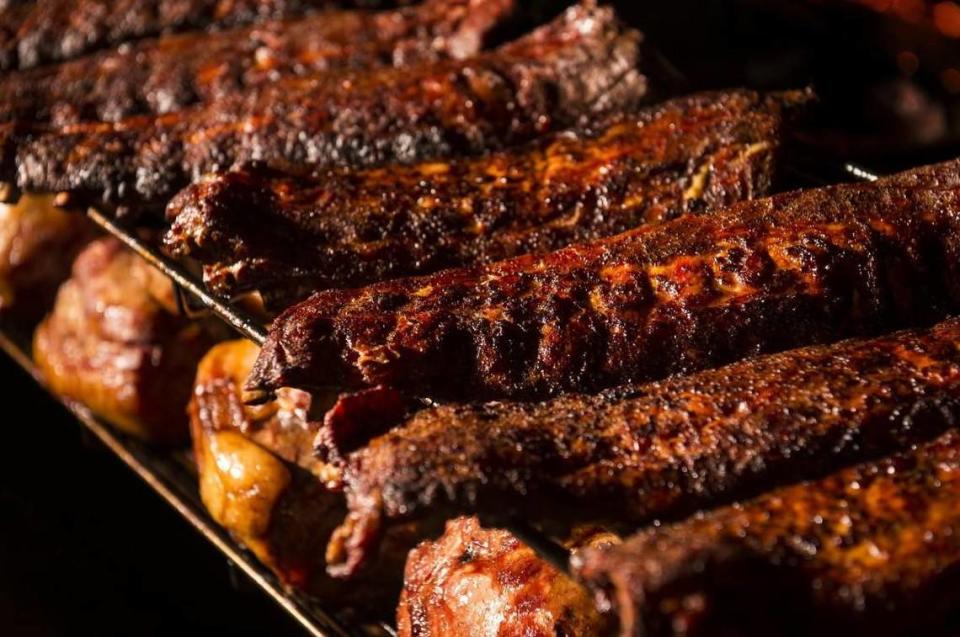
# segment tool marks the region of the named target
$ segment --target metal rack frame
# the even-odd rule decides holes
[[[284,586],[270,570],[239,544],[210,517],[199,498],[196,473],[188,453],[157,450],[116,432],[98,419],[85,406],[50,392],[52,396],[66,407],[80,423],[156,492],[224,555],[314,637],[345,637],[377,631],[388,635],[394,632],[390,626],[381,623],[373,627],[349,626],[322,605],[322,600],[313,600]],[[196,275],[116,220],[94,209],[86,213],[93,223],[121,242],[172,281],[180,307],[186,311],[193,302],[221,319],[240,335],[262,346],[269,332],[257,317],[231,301],[210,292]],[[510,531],[547,561],[563,571],[568,570],[566,549],[523,520],[517,520],[509,525]],[[28,343],[0,323],[0,348],[43,386],[42,380],[30,357]],[[646,43],[652,62],[674,84],[688,88],[686,78],[656,49]],[[878,175],[858,165],[844,164],[838,167],[834,164],[831,168],[858,180],[875,181]],[[825,183],[822,177],[793,165],[790,170],[800,181]],[[9,197],[0,184],[0,202]]]
[[[185,294],[228,324],[241,335],[261,346],[266,339],[268,330],[252,315],[228,300],[211,293],[200,280],[179,263],[144,241],[112,219],[91,208],[87,213],[94,223],[119,240],[170,279],[177,289],[177,299],[183,299]],[[516,537],[529,546],[543,559],[564,572],[568,571],[568,550],[523,520],[514,520],[509,525],[509,529]],[[851,176],[854,180],[873,182],[881,177],[876,172],[857,164],[849,162],[831,166],[835,173]],[[825,184],[826,180],[799,167],[787,165],[787,170],[797,178],[812,184]],[[388,625],[379,627],[391,631]],[[297,616],[298,621],[304,622],[304,618]],[[272,597],[274,591],[268,590]]]

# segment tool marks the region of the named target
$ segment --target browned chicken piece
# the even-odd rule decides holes
[[[331,0],[40,0],[33,3],[15,0],[0,8],[0,70],[35,67],[42,64],[75,58],[88,52],[145,37],[189,29],[226,27],[265,20],[296,16],[321,8],[350,3]],[[352,3],[372,6],[380,3],[375,0]]]
[[[168,206],[167,217],[173,224],[164,241],[174,254],[200,260],[207,284],[226,296],[257,289],[272,307],[283,308],[319,289],[349,287],[530,253],[540,253],[691,212],[697,213],[767,194],[776,171],[785,119],[810,99],[804,92],[764,95],[751,91],[728,91],[683,97],[632,113],[621,113],[583,129],[554,134],[520,148],[481,156],[365,170],[331,169],[296,175],[254,168],[212,175],[182,191]]]
[[[69,275],[73,259],[94,236],[93,228],[87,219],[81,215],[60,209],[53,205],[53,196],[37,195],[26,195],[15,204],[0,204],[0,312],[5,317],[12,317],[18,322],[31,325],[50,309],[59,286]]]
[[[708,215],[691,215],[541,255],[530,255],[470,268],[451,269],[427,276],[394,280],[355,289],[323,291],[286,310],[275,321],[247,385],[253,401],[279,387],[354,389],[387,385],[422,396],[461,399],[538,398],[573,391],[594,391],[628,382],[641,382],[724,364],[750,355],[931,321],[960,308],[960,265],[954,257],[960,247],[960,161],[950,161],[870,184],[854,184],[799,191],[741,203]]]
[[[330,545],[330,562],[336,573],[349,574],[375,544],[377,535],[399,521],[473,513],[498,524],[515,517],[556,526],[611,519],[627,525],[692,513],[697,508],[754,494],[780,483],[818,477],[847,464],[900,450],[913,443],[930,440],[956,424],[960,415],[960,319],[951,319],[931,329],[902,332],[883,337],[811,347],[750,359],[718,369],[644,385],[626,386],[594,396],[570,395],[542,403],[498,403],[428,408],[348,457],[344,478],[351,514]]]
[[[314,434],[308,419],[311,397],[295,390],[283,391],[276,402],[258,407],[244,406],[240,398],[242,381],[256,357],[258,347],[247,340],[224,342],[212,348],[199,364],[189,410],[192,436],[199,477],[201,499],[213,518],[256,554],[284,583],[327,600],[352,604],[383,617],[390,616],[401,582],[401,575],[406,554],[415,541],[412,531],[401,527],[387,536],[382,562],[346,587],[326,575],[324,554],[329,535],[345,512],[343,496],[334,489],[340,478],[336,468],[313,459],[308,441]]]
[[[541,559],[530,549],[506,531],[481,528],[475,518],[461,518],[449,522],[443,536],[437,540],[425,542],[409,553],[405,573],[404,586],[397,612],[398,636],[404,637],[601,637],[611,631],[611,621],[599,613],[590,594],[580,585]],[[609,533],[583,529],[566,544],[576,550],[606,545],[618,539]]]
[[[616,547],[598,550],[588,549],[573,558],[575,569],[617,613],[623,636],[778,635],[815,636],[876,635],[955,635],[956,625],[946,624],[960,601],[956,575],[960,570],[960,438],[952,431],[936,441],[883,460],[848,469],[820,481],[779,489],[749,502],[702,514],[677,524],[645,530]]]
[[[0,125],[0,181],[16,181],[24,192],[69,192],[75,202],[123,212],[161,212],[175,192],[203,174],[228,169],[239,162],[260,161],[290,165],[306,164],[367,166],[479,153],[529,141],[539,135],[575,125],[579,121],[635,104],[645,93],[645,80],[637,72],[640,34],[624,26],[609,7],[598,7],[590,0],[521,38],[470,58],[354,72],[316,74],[300,78],[287,78],[250,91],[166,115],[133,117],[113,123],[85,123],[56,128],[45,125]]]
[[[203,327],[178,315],[171,283],[112,237],[93,241],[76,259],[69,279],[61,286],[53,309],[36,330],[33,345],[34,359],[45,381],[54,392],[84,404],[92,411],[127,433],[157,443],[179,443],[187,437],[186,409],[196,365],[214,340]]]
[[[504,25],[514,8],[513,0],[428,0],[415,7],[383,12],[328,10],[297,20],[278,21],[217,33],[194,32],[147,40],[58,65],[9,74],[0,79],[0,121],[19,119],[65,123],[80,120],[116,120],[136,114],[173,112],[197,102],[208,102],[287,77],[346,69],[359,70],[471,56],[479,51],[492,31]]]

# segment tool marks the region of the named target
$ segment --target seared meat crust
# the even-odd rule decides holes
[[[61,64],[0,77],[0,122],[18,119],[63,124],[80,120],[114,121],[137,114],[175,112],[197,102],[208,102],[294,75],[307,75],[344,69],[359,70],[469,56],[478,52],[492,29],[502,25],[514,6],[511,0],[429,0],[418,7],[382,12],[328,10],[296,20],[278,21],[216,33],[188,33],[147,40]]]
[[[589,593],[565,575],[539,558],[534,552],[506,531],[481,528],[474,518],[462,518],[448,522],[444,535],[436,541],[424,542],[410,553],[407,562],[403,590],[397,612],[397,628],[399,637],[442,637],[459,636],[482,637],[601,637],[609,633],[610,621],[598,612]],[[606,532],[584,529],[568,542],[571,548],[581,550],[587,547],[604,545],[617,539]]]
[[[67,60],[101,48],[163,33],[200,28],[227,27],[265,20],[298,16],[313,10],[336,5],[330,0],[44,0],[37,2],[26,2],[18,0],[0,8],[0,70],[35,67],[45,63]],[[366,0],[358,4],[373,5],[375,0]]]
[[[274,323],[247,386],[254,400],[283,385],[301,388],[391,386],[432,397],[480,399],[543,397],[571,391],[594,391],[628,382],[639,382],[716,366],[751,355],[935,320],[960,306],[960,161],[951,161],[869,184],[846,185],[788,193],[736,205],[711,215],[691,215],[542,255],[531,255],[471,268],[445,270],[434,275],[389,281],[362,288],[321,292],[283,312]]]
[[[958,599],[957,574],[960,562],[960,437],[953,431],[934,442],[884,460],[848,469],[819,481],[780,489],[748,502],[710,512],[671,526],[643,531],[615,548],[585,551],[573,559],[581,578],[606,594],[620,618],[622,635],[816,635],[890,635],[953,634],[945,619],[954,615]]]
[[[803,92],[763,96],[749,90],[702,94],[674,100],[635,113],[619,114],[588,129],[555,134],[524,147],[474,158],[361,170],[333,168],[302,176],[254,168],[210,176],[182,191],[166,210],[172,226],[164,241],[175,254],[195,258],[205,264],[204,279],[214,290],[229,295],[257,289],[273,307],[285,307],[320,288],[347,287],[560,248],[571,243],[611,235],[642,224],[700,212],[765,194],[773,180],[785,113],[809,98]]]
[[[330,554],[358,564],[375,539],[367,530],[381,531],[394,521],[468,512],[496,522],[517,514],[527,520],[570,523],[608,518],[628,523],[688,513],[702,506],[760,491],[778,483],[815,477],[848,463],[900,450],[912,443],[931,439],[960,420],[960,319],[951,319],[931,329],[902,332],[879,338],[806,348],[747,360],[718,369],[637,386],[626,386],[594,396],[572,395],[537,404],[505,403],[438,407],[422,410],[402,425],[350,455],[344,475],[351,517],[335,537],[337,545]]]
[[[78,124],[60,128],[0,126],[1,154],[8,162],[0,178],[9,181],[16,165],[18,186],[27,191],[69,192],[76,201],[124,211],[162,208],[178,189],[205,173],[229,168],[238,162],[261,160],[285,164],[370,165],[392,161],[409,162],[458,154],[472,154],[530,140],[537,135],[567,127],[584,117],[631,105],[643,94],[643,78],[636,73],[639,34],[622,26],[611,10],[586,4],[571,8],[551,23],[512,43],[463,61],[447,61],[355,73],[348,72],[282,80],[266,87],[167,115],[134,117],[114,123]]]

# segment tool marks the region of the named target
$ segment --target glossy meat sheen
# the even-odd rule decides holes
[[[747,90],[684,97],[634,114],[620,114],[587,130],[561,133],[520,148],[477,158],[364,170],[332,169],[301,177],[252,169],[212,176],[184,190],[166,210],[172,225],[165,242],[177,255],[193,257],[205,264],[205,281],[216,290],[229,295],[257,288],[274,307],[284,307],[318,289],[356,286],[388,279],[560,248],[571,243],[609,235],[646,223],[710,209],[765,194],[773,177],[784,109],[806,101],[806,94],[796,93],[765,97]]]
[[[571,395],[538,404],[496,403],[426,409],[349,457],[345,477],[351,517],[337,534],[331,554],[338,555],[346,572],[362,561],[376,534],[394,520],[472,511],[500,521],[512,513],[526,519],[559,522],[610,518],[623,522],[678,515],[718,500],[727,500],[786,481],[814,477],[847,462],[898,450],[908,443],[930,439],[957,423],[960,412],[960,319],[951,319],[929,330],[900,332],[886,337],[807,348],[751,359],[720,368],[649,384],[623,387],[595,396]]]
[[[621,634],[653,637],[664,635],[909,635],[954,634],[945,619],[954,613],[960,597],[957,578],[960,556],[960,440],[955,431],[934,442],[886,460],[846,470],[820,481],[777,490],[750,502],[701,515],[674,525],[646,531],[609,550],[586,550],[573,561],[583,579],[606,593],[621,621]]]
[[[15,316],[17,320],[32,326],[50,309],[59,286],[69,275],[73,259],[94,235],[92,224],[82,215],[55,208],[52,196],[34,196],[26,195],[15,204],[0,204],[0,312],[4,317]]]
[[[448,523],[445,534],[438,540],[421,544],[408,556],[403,590],[397,612],[397,629],[399,637],[601,637],[609,632],[609,620],[601,617],[587,591],[541,559],[529,548],[505,531],[481,528],[475,519],[461,518]],[[607,533],[584,530],[569,542],[570,547],[579,549],[609,544],[614,538]]]
[[[527,256],[469,269],[451,269],[429,276],[396,280],[359,289],[322,292],[289,309],[276,320],[248,383],[253,398],[281,386],[299,387],[393,385],[426,396],[481,398],[530,398],[570,391],[588,391],[715,366],[750,355],[928,320],[960,307],[960,162],[948,162],[874,184],[848,185],[790,193],[739,204],[712,215],[689,216],[540,256]]]
[[[61,286],[53,311],[36,329],[33,346],[34,359],[46,383],[57,393],[86,405],[94,412],[126,432],[151,441],[166,443],[181,442],[187,435],[185,409],[190,396],[191,378],[198,362],[213,340],[200,324],[191,322],[176,313],[174,293],[169,281],[113,238],[92,242],[75,260],[71,277]]]
[[[222,27],[300,15],[311,10],[336,4],[330,0],[41,0],[37,2],[14,2],[0,13],[0,70],[34,67],[45,63],[71,59],[94,50],[161,33],[208,27]]]
[[[513,8],[510,0],[429,0],[419,7],[384,12],[326,10],[296,21],[279,21],[217,33],[192,33],[147,40],[59,65],[10,74],[0,78],[0,121],[19,119],[65,123],[85,119],[114,121],[135,114],[174,112],[196,102],[207,102],[291,76],[345,69],[356,70],[470,56],[478,52],[490,30],[502,24]]]
[[[551,23],[514,42],[465,61],[445,61],[402,68],[286,79],[252,92],[164,116],[132,118],[112,124],[81,124],[54,130],[25,127],[6,139],[5,158],[15,151],[19,186],[26,191],[69,191],[77,200],[111,206],[162,207],[175,191],[203,173],[229,168],[236,162],[260,160],[294,164],[371,165],[393,160],[407,162],[456,154],[468,154],[526,141],[540,134],[569,125],[587,115],[632,104],[643,92],[643,78],[636,73],[639,34],[622,26],[609,8],[575,6]]]
[[[340,585],[325,574],[324,546],[344,507],[342,495],[329,491],[324,482],[336,480],[337,470],[314,460],[305,441],[312,435],[307,416],[311,397],[293,390],[283,393],[275,403],[254,408],[244,406],[240,399],[242,380],[256,356],[257,347],[248,341],[229,341],[212,348],[199,364],[189,410],[194,451],[198,469],[201,499],[213,518],[253,551],[286,584],[331,602],[348,603],[385,617],[392,613],[406,554],[413,542],[403,529],[390,536],[379,568],[361,577],[356,586]]]

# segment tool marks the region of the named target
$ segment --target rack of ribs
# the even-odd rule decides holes
[[[0,8],[0,72],[18,68],[28,68],[78,57],[89,52],[146,37],[190,29],[228,27],[266,20],[300,16],[310,11],[339,4],[329,0],[47,0],[31,2],[15,0]],[[372,1],[353,4],[377,4]]]
[[[752,501],[702,514],[677,524],[645,530],[614,548],[584,550],[573,561],[581,579],[595,587],[616,611],[622,635],[750,635],[951,634],[958,598],[957,577],[960,557],[960,436],[952,431],[938,440],[890,458],[848,469],[819,481],[775,490]]]
[[[210,176],[182,191],[166,209],[171,226],[164,243],[175,255],[192,257],[204,264],[204,281],[220,294],[231,295],[257,289],[270,307],[286,307],[318,289],[348,287],[531,253],[542,253],[574,243],[617,233],[642,224],[713,209],[767,193],[774,176],[785,119],[810,99],[804,92],[764,95],[751,91],[732,91],[679,98],[637,112],[617,114],[584,130],[557,133],[525,146],[480,157],[369,169],[330,168],[301,176],[254,168]]]
[[[348,72],[282,80],[259,89],[167,115],[129,118],[115,123],[77,124],[60,128],[7,124],[0,126],[0,156],[5,161],[0,180],[10,182],[14,175],[23,191],[68,192],[80,203],[128,212],[133,205],[139,210],[164,207],[175,191],[205,173],[229,168],[237,162],[257,160],[286,164],[371,165],[392,161],[409,162],[458,154],[472,154],[524,142],[544,133],[571,126],[582,118],[632,106],[644,92],[645,81],[637,72],[639,33],[624,27],[609,8],[587,3],[572,7],[550,23],[513,42],[471,58],[354,73]]]
[[[738,204],[710,215],[692,215],[552,252],[351,289],[323,291],[284,311],[273,324],[247,385],[253,402],[279,387],[356,389],[386,386],[433,398],[458,399],[538,398],[573,391],[595,392],[616,385],[687,373],[757,354],[932,321],[960,307],[960,267],[953,256],[960,245],[960,161],[950,161],[868,184],[850,184],[789,193]]]
[[[960,319],[950,319],[932,328],[788,351],[658,382],[617,388],[597,395],[568,395],[544,402],[447,405],[420,410],[401,425],[345,457],[344,482],[351,513],[331,544],[329,555],[336,571],[347,574],[365,559],[378,534],[395,522],[473,513],[485,521],[502,524],[513,517],[560,526],[613,518],[627,524],[686,514],[699,507],[753,493],[781,482],[815,477],[850,462],[897,451],[914,442],[928,440],[955,425],[960,414]]]
[[[197,102],[209,102],[272,82],[283,77],[348,69],[358,70],[467,57],[478,53],[493,31],[503,27],[515,8],[511,0],[429,0],[415,7],[383,12],[326,10],[298,20],[278,21],[215,33],[204,32],[173,35],[143,41],[62,64],[13,73],[0,78],[0,122],[19,119],[65,123],[82,120],[114,121],[137,114],[175,112]]]

